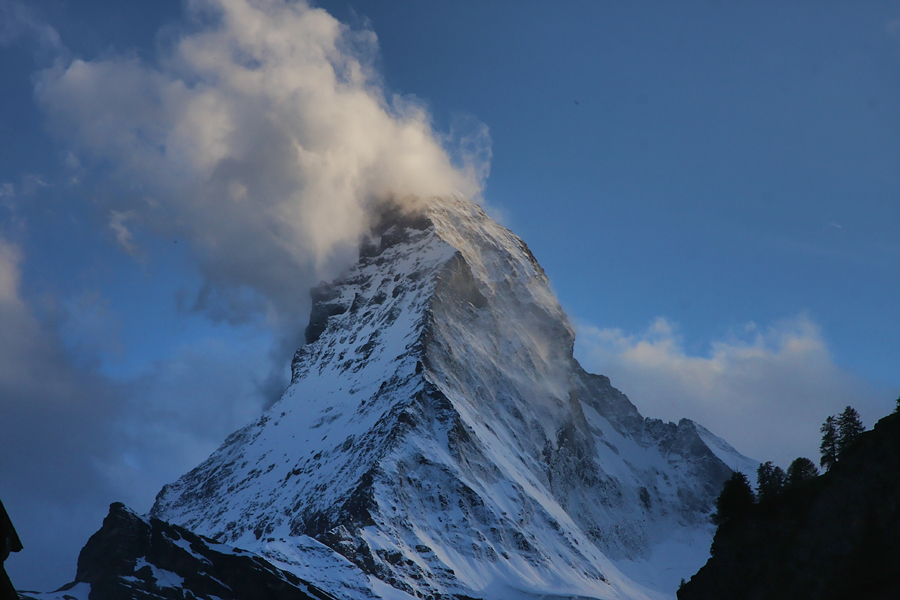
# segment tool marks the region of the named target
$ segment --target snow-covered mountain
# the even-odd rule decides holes
[[[205,462],[160,492],[150,515],[258,556],[340,598],[389,597],[568,598],[672,598],[677,581],[703,565],[712,533],[708,518],[715,496],[733,468],[753,469],[755,464],[690,419],[675,424],[642,417],[634,405],[603,376],[586,373],[573,357],[574,332],[549,287],[547,278],[525,244],[465,198],[433,199],[413,210],[387,209],[352,270],[340,280],[315,288],[306,344],[295,354],[291,384],[281,399],[256,422],[233,434]]]

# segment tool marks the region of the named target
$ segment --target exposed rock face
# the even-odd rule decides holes
[[[746,518],[724,524],[716,534],[710,560],[678,593],[679,600],[788,600],[871,600],[900,598],[900,415],[894,414],[881,420],[872,431],[866,432],[829,473],[785,490],[778,496],[757,506]]]
[[[251,600],[334,600],[332,596],[289,572],[278,569],[260,557],[204,539],[182,528],[154,519],[145,519],[118,503],[112,505],[101,529],[93,535],[80,553],[75,581],[55,593],[31,595],[23,594],[24,598],[43,598],[106,600]]]
[[[642,417],[632,403],[604,377],[586,373],[573,358],[574,331],[549,288],[545,274],[523,242],[463,198],[434,199],[415,214],[388,214],[361,252],[359,263],[341,280],[317,287],[305,346],[294,356],[292,383],[282,398],[257,422],[231,435],[207,461],[161,491],[150,514],[232,546],[245,548],[341,597],[443,597],[455,595],[503,599],[531,594],[612,598],[665,597],[664,584],[631,568],[627,577],[618,567],[652,559],[655,548],[707,531],[710,507],[732,468],[755,469],[754,463],[693,422],[666,423]]]

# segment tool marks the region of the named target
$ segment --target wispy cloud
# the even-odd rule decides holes
[[[0,45],[7,45],[17,42],[23,38],[30,38],[35,39],[41,49],[47,51],[60,51],[62,46],[58,32],[52,27],[35,16],[32,10],[25,4],[16,0],[0,0]]]
[[[785,465],[800,454],[818,461],[818,428],[827,415],[837,412],[847,405],[858,407],[871,424],[890,409],[867,385],[835,364],[819,326],[807,316],[801,315],[763,328],[751,323],[738,335],[711,343],[708,355],[692,355],[686,350],[677,326],[660,316],[642,332],[626,333],[618,329],[600,329],[583,323],[578,329],[577,353],[587,368],[606,375],[633,400],[644,415],[671,420],[686,417],[696,420],[730,442],[743,452],[759,460],[774,460]]]
[[[139,256],[139,250],[134,243],[133,235],[126,225],[127,220],[135,218],[136,214],[134,210],[123,211],[111,210],[109,220],[109,227],[113,232],[117,242],[124,251],[133,256]]]

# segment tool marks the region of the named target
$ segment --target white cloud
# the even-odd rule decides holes
[[[889,412],[889,407],[878,400],[868,386],[835,364],[819,327],[809,317],[802,315],[764,328],[749,323],[741,336],[714,342],[706,356],[693,356],[686,351],[677,326],[660,316],[643,333],[627,334],[618,329],[601,329],[585,324],[578,328],[577,354],[587,369],[610,377],[614,385],[627,394],[645,416],[674,420],[685,417],[695,420],[730,442],[739,450],[758,460],[773,460],[786,467],[792,459],[802,455],[818,461],[819,427],[826,417],[851,404],[859,409],[871,427],[876,419]]]
[[[135,210],[124,211],[110,210],[109,226],[115,236],[117,242],[122,249],[133,256],[137,256],[139,252],[138,248],[135,246],[132,232],[127,227],[126,222],[136,216]]]
[[[486,129],[481,123],[456,136],[455,166],[422,105],[410,97],[386,97],[372,63],[378,47],[373,31],[352,31],[323,10],[284,0],[193,0],[187,4],[194,29],[184,32],[154,66],[129,55],[62,62],[38,75],[35,93],[52,127],[84,164],[111,165],[118,190],[102,195],[109,211],[123,217],[110,223],[126,250],[131,243],[124,214],[163,233],[189,239],[206,281],[224,296],[246,287],[262,294],[273,314],[305,320],[307,289],[351,259],[373,203],[388,198],[425,197],[459,191],[476,198],[489,169],[490,145]]]

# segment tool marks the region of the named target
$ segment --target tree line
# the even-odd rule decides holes
[[[798,457],[789,466],[786,472],[780,467],[768,461],[760,465],[757,471],[757,487],[755,493],[745,473],[737,471],[724,483],[722,491],[717,500],[712,518],[714,524],[719,525],[746,513],[756,502],[765,502],[781,493],[785,487],[795,485],[819,475],[819,470],[811,459],[804,457]],[[841,457],[855,442],[865,429],[859,414],[854,408],[848,405],[840,415],[827,417],[820,429],[822,436],[820,447],[820,466],[829,471],[838,463]],[[894,413],[900,413],[900,398],[898,398]]]

